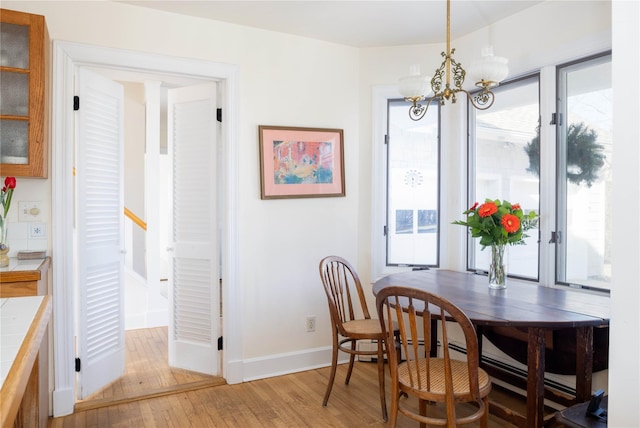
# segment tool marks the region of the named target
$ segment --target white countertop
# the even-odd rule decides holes
[[[44,259],[22,260],[18,260],[17,258],[11,257],[10,259],[9,266],[0,268],[0,272],[25,271],[33,271],[38,270]]]
[[[18,297],[4,298],[0,299],[0,389],[1,389],[19,350],[45,296],[31,296],[29,297]],[[37,261],[38,265],[42,261]]]

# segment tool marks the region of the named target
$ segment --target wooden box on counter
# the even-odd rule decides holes
[[[48,294],[48,272],[50,265],[50,257],[38,260],[19,260],[12,258],[9,266],[0,270],[0,298],[13,297],[19,297],[40,295],[44,295]]]

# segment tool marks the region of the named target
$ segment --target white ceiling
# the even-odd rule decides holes
[[[340,1],[334,0],[270,1],[266,0],[252,1],[163,1],[145,0],[141,1],[120,1],[133,5],[187,15],[302,36],[357,47],[373,47],[441,43],[445,42],[446,24],[446,0],[412,1]],[[530,7],[548,0],[451,0],[451,38],[456,39]]]

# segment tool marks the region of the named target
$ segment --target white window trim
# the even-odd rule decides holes
[[[556,112],[556,66],[546,66],[541,69],[539,74],[540,96],[540,198],[539,208],[540,212],[539,227],[540,234],[539,255],[539,284],[547,286],[555,286],[556,269],[555,260],[555,245],[549,243],[552,231],[556,231],[556,156],[557,152],[556,145],[556,126],[550,123],[552,114]],[[543,183],[554,183],[553,188],[545,187]]]

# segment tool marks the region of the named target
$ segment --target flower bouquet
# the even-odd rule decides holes
[[[523,232],[536,227],[539,216],[532,210],[526,215],[519,204],[512,204],[505,200],[495,200],[488,199],[482,204],[476,203],[462,214],[467,216],[466,221],[456,221],[452,223],[470,228],[472,238],[480,238],[481,248],[491,247],[492,255],[489,271],[490,286],[494,288],[504,288],[506,284],[506,273],[504,265],[504,250],[507,245],[520,245],[525,244],[524,239],[529,236]]]

